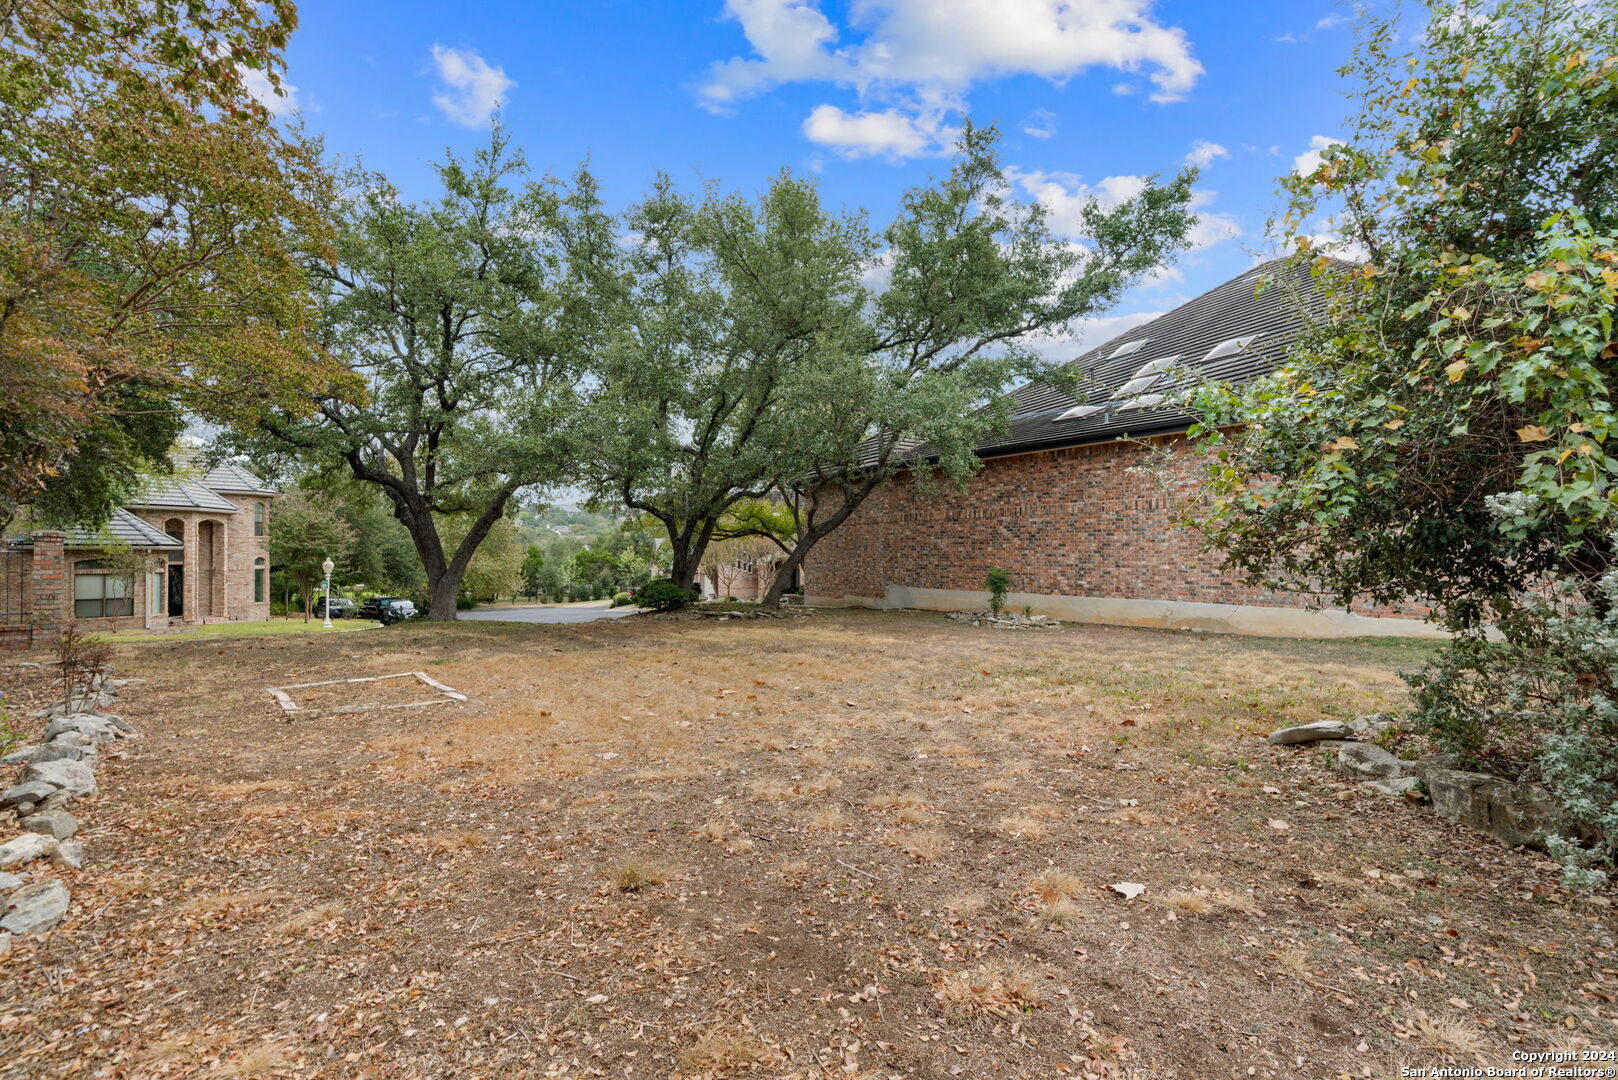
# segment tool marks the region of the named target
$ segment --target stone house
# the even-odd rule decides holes
[[[1239,383],[1269,373],[1324,305],[1318,282],[1306,269],[1275,261],[1256,268],[1077,357],[1082,401],[1041,383],[1019,387],[1008,431],[980,442],[981,469],[962,490],[920,491],[910,475],[901,474],[869,497],[843,526],[817,545],[806,560],[805,591],[808,605],[974,611],[986,607],[985,575],[993,566],[1008,570],[1014,582],[1008,605],[1070,621],[1298,636],[1439,635],[1421,607],[1343,610],[1322,606],[1319,597],[1254,588],[1221,571],[1221,555],[1203,550],[1197,536],[1176,522],[1177,507],[1198,494],[1198,454],[1185,435],[1194,418],[1180,405],[1183,390],[1202,378]]]
[[[208,623],[267,620],[270,616],[268,538],[270,507],[278,493],[246,469],[229,462],[204,470],[183,459],[179,474],[153,478],[100,529],[37,530],[0,548],[0,647],[26,647],[30,639],[49,638],[71,619],[84,629],[165,628]]]

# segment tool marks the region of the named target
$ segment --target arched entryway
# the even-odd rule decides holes
[[[206,520],[198,524],[195,557],[192,569],[195,616],[199,618],[215,618],[224,616],[223,559],[223,527],[218,521]]]

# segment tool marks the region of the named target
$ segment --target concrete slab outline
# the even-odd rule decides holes
[[[310,682],[266,688],[282,709],[287,719],[297,715],[325,715],[422,707],[468,701],[467,695],[434,679],[425,673],[417,671],[386,675]],[[438,692],[438,696],[420,701],[391,704],[361,704],[322,709],[306,708],[297,704],[289,692],[316,687],[366,683],[403,678],[412,678]]]

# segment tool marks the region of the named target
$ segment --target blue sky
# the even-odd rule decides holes
[[[615,206],[633,201],[659,169],[690,185],[708,177],[751,191],[782,166],[818,175],[829,201],[869,209],[877,223],[886,219],[903,189],[947,168],[949,133],[964,113],[1003,128],[1003,159],[1021,195],[1045,201],[1060,224],[1085,196],[1127,194],[1142,175],[1171,172],[1194,153],[1204,165],[1196,249],[1062,349],[1079,350],[1235,275],[1268,247],[1263,225],[1280,203],[1275,179],[1340,130],[1348,107],[1335,69],[1348,57],[1352,26],[1345,9],[1326,2],[1282,5],[1108,0],[723,0],[444,4],[407,0],[304,0],[288,56],[289,101],[334,152],[386,173],[413,199],[434,194],[431,162],[449,148],[464,154],[483,142],[494,107],[536,169],[565,174],[586,156]]]

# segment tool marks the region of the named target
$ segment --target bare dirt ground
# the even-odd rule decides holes
[[[1426,645],[1296,642],[1080,627],[1015,634],[906,613],[824,612],[789,620],[644,617],[581,626],[420,625],[314,639],[286,636],[120,646],[119,674],[150,680],[127,690],[118,710],[145,735],[99,769],[102,796],[79,807],[88,854],[67,920],[45,939],[22,939],[0,967],[0,1077],[845,1077],[1383,1077],[1444,1062],[1510,1065],[1513,1050],[1618,1046],[1612,907],[1564,895],[1540,855],[1509,851],[1413,805],[1337,782],[1313,752],[1269,747],[1261,736],[1279,725],[1374,711],[1402,698],[1396,668],[1416,666]],[[466,704],[283,719],[266,686],[418,670],[471,696]],[[13,698],[44,695],[43,679],[0,668]],[[1145,885],[1132,902],[1109,886]]]

